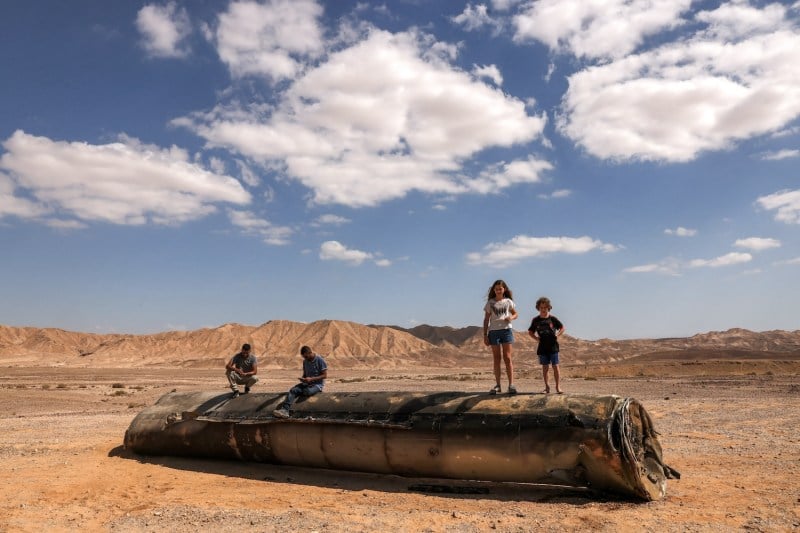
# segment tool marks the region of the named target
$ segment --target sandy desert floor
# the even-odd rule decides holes
[[[5,367],[0,374],[0,531],[307,531],[589,531],[800,531],[800,382],[795,364],[768,371],[730,372],[698,367],[685,374],[663,377],[663,371],[607,370],[591,375],[584,370],[565,368],[567,392],[629,396],[639,399],[656,422],[667,463],[682,473],[681,480],[670,480],[666,499],[649,503],[622,501],[576,489],[520,484],[500,484],[417,479],[249,463],[165,457],[140,457],[122,448],[123,434],[135,415],[170,390],[224,390],[222,371],[188,370],[175,377],[167,370],[22,369]],[[353,371],[330,380],[328,390],[353,391],[376,390],[487,391],[493,381],[489,372],[466,370],[448,377],[442,370],[420,370],[383,376]],[[448,486],[479,486],[489,492],[475,494],[415,492],[408,487],[425,482]],[[262,372],[261,391],[283,391],[294,382],[294,372]],[[520,370],[519,389],[533,393],[542,389],[537,370]]]

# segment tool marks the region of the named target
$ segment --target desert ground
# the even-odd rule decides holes
[[[666,499],[648,503],[631,502],[579,489],[538,485],[419,479],[240,462],[138,456],[123,448],[123,434],[136,414],[170,390],[225,390],[223,370],[40,368],[33,361],[31,368],[9,367],[0,372],[0,531],[307,531],[431,531],[436,532],[511,531],[798,531],[800,522],[800,361],[679,361],[634,365],[563,366],[566,393],[610,394],[638,398],[650,414],[660,434],[665,462],[682,473],[681,480],[669,480]],[[409,369],[403,372],[332,371],[327,390],[350,391],[380,390],[485,391],[494,383],[487,363],[487,369]],[[261,371],[260,391],[284,391],[296,380],[295,371]],[[539,367],[518,364],[518,385],[522,393],[542,394]],[[452,492],[419,492],[410,488],[421,483],[460,489]],[[466,494],[464,488],[481,488]]]

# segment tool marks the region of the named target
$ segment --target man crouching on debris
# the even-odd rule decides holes
[[[290,418],[289,410],[297,397],[303,396],[308,397],[312,396],[322,391],[327,377],[327,365],[323,357],[314,353],[312,349],[308,346],[301,347],[301,355],[303,358],[303,375],[300,379],[300,383],[292,387],[288,393],[286,398],[282,405],[277,409],[273,411],[273,415],[280,418]]]
[[[250,392],[250,388],[260,379],[256,376],[258,369],[256,356],[251,353],[251,345],[245,342],[242,346],[241,351],[233,356],[226,364],[226,375],[233,393],[234,398],[240,395],[238,385],[245,385],[244,392],[246,394]]]

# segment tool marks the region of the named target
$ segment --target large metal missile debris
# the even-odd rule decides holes
[[[511,395],[455,392],[424,393],[394,392],[322,393],[295,403],[290,419],[277,419],[271,414],[283,399],[285,394],[253,393],[234,398],[230,395],[207,392],[168,393],[135,417],[125,435],[125,447],[139,454],[225,458],[289,465],[422,477],[545,484],[584,487],[643,500],[656,500],[665,496],[667,478],[679,477],[679,473],[663,463],[661,447],[649,415],[637,400],[612,396],[521,394]]]

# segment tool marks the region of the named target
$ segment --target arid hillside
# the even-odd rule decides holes
[[[245,342],[251,343],[264,368],[286,368],[297,364],[299,348],[306,343],[328,357],[337,368],[368,369],[406,368],[415,366],[472,368],[485,366],[487,353],[479,327],[454,328],[423,325],[412,329],[330,320],[302,323],[274,319],[259,326],[232,324],[191,331],[173,331],[149,335],[79,333],[59,329],[0,326],[0,366],[26,366],[35,358],[38,365],[76,367],[130,367],[173,366],[211,368],[219,366]],[[723,332],[710,332],[683,338],[619,340],[604,339],[591,341],[565,335],[560,342],[566,363],[574,364],[619,362],[634,358],[638,360],[739,358],[760,359],[800,359],[800,330],[757,332],[740,329],[733,329]],[[532,357],[535,353],[536,343],[523,331],[517,331],[515,348],[516,357]]]
[[[262,367],[283,368],[297,364],[300,346],[309,345],[328,357],[340,368],[392,368],[409,364],[426,364],[432,359],[442,366],[450,366],[458,355],[458,350],[442,348],[395,328],[384,326],[367,326],[350,322],[326,320],[306,324],[275,319],[259,326],[228,324],[213,328],[190,331],[173,331],[150,335],[110,334],[103,335],[73,332],[49,328],[20,328],[0,326],[0,363],[7,366],[28,365],[33,357],[46,366],[119,367],[177,366],[206,368],[220,366],[223,360],[237,351],[245,341],[252,344]]]

